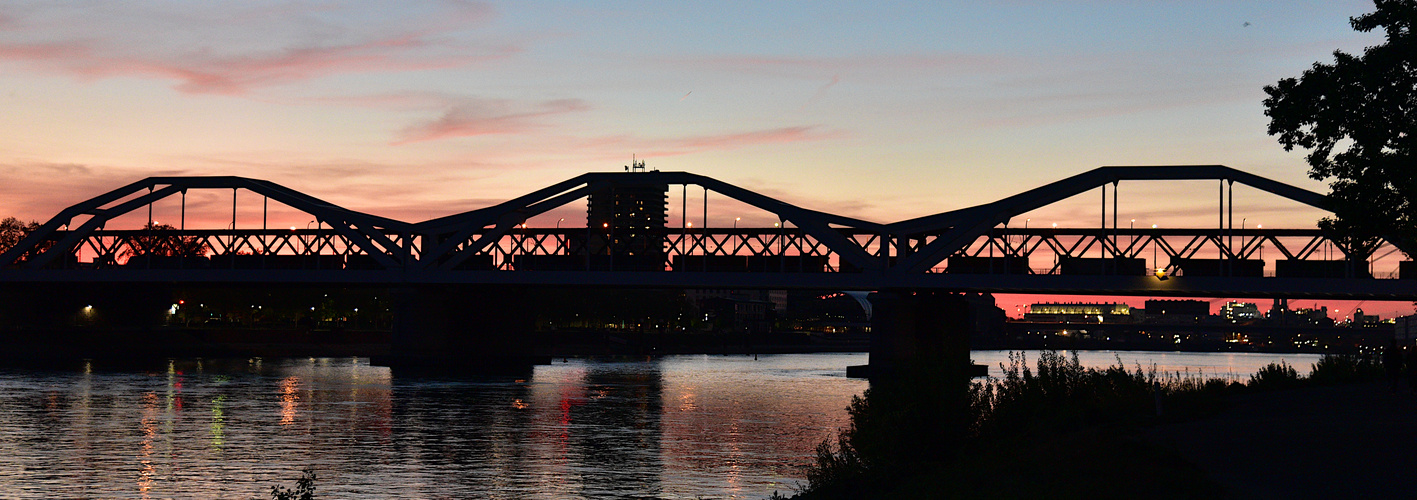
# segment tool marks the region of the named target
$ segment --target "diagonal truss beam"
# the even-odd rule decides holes
[[[1022,214],[1108,184],[1116,184],[1121,181],[1152,180],[1220,180],[1240,183],[1300,203],[1325,210],[1331,210],[1324,195],[1221,165],[1199,165],[1195,166],[1107,166],[1086,172],[990,203],[898,222],[888,225],[889,233],[910,235],[939,234],[937,238],[897,264],[891,272],[908,273],[924,272],[947,257],[959,251],[994,227]],[[1387,240],[1394,245],[1402,244],[1394,239]],[[1399,247],[1410,255],[1412,249]]]

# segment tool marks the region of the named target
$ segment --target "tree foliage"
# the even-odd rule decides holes
[[[1264,102],[1266,115],[1271,119],[1268,130],[1288,152],[1296,147],[1308,150],[1309,175],[1316,180],[1332,179],[1329,197],[1336,216],[1320,220],[1320,227],[1335,233],[1349,252],[1365,258],[1375,249],[1379,237],[1392,238],[1410,257],[1417,244],[1417,224],[1414,201],[1417,196],[1417,106],[1417,4],[1417,0],[1375,0],[1376,11],[1349,19],[1353,28],[1364,33],[1382,27],[1386,43],[1366,48],[1360,56],[1335,51],[1333,64],[1317,62],[1297,78],[1286,78],[1263,89],[1269,96]]]
[[[128,245],[122,252],[122,257],[157,256],[192,257],[205,256],[211,248],[203,238],[195,236],[181,236],[176,233],[176,228],[170,225],[149,222],[144,227],[145,234],[132,237]]]
[[[40,227],[38,222],[32,221],[26,224],[14,217],[8,217],[0,221],[0,252],[8,251],[21,241],[27,235]]]

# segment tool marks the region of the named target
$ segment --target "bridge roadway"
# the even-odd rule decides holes
[[[4,283],[96,283],[287,284],[388,286],[421,285],[515,285],[573,287],[724,288],[860,290],[908,289],[971,292],[1034,294],[1166,296],[1179,297],[1212,296],[1228,297],[1381,300],[1417,300],[1417,280],[1354,278],[1197,277],[1173,277],[1163,281],[1154,276],[1077,276],[1034,274],[955,274],[941,273],[890,275],[882,273],[780,273],[581,271],[295,270],[141,269],[86,270],[72,269],[11,269],[0,272]]]

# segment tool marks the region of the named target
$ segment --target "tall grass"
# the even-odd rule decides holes
[[[1282,389],[1310,384],[1375,380],[1383,372],[1373,359],[1328,355],[1313,366],[1313,374],[1306,378],[1284,362],[1264,367],[1245,384],[1188,373],[1157,374],[1156,367],[1127,369],[1120,361],[1103,369],[1083,368],[1075,351],[1070,357],[1054,351],[1043,351],[1031,369],[1024,353],[1010,353],[1008,364],[999,364],[1004,376],[975,382],[941,367],[913,367],[892,378],[872,381],[871,387],[853,399],[849,408],[850,423],[832,439],[818,445],[815,464],[806,469],[808,482],[798,496],[808,498],[850,498],[868,495],[881,487],[924,470],[936,470],[988,447],[1015,446],[1033,437],[1062,433],[1098,426],[1144,425],[1160,421],[1191,418],[1221,408],[1230,394],[1244,391]]]

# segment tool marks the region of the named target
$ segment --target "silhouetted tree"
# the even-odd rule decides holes
[[[149,222],[144,227],[145,234],[135,236],[130,240],[129,245],[122,251],[121,256],[126,258],[140,256],[170,256],[187,257],[204,256],[211,249],[203,238],[195,236],[182,236],[175,234],[177,229],[170,225]]]
[[[1265,114],[1272,119],[1267,130],[1289,151],[1297,146],[1311,151],[1306,158],[1311,168],[1309,175],[1316,180],[1332,179],[1330,198],[1336,216],[1322,219],[1319,226],[1340,235],[1339,243],[1362,256],[1370,255],[1380,236],[1397,238],[1409,253],[1417,241],[1414,199],[1417,195],[1417,32],[1417,0],[1375,0],[1376,11],[1349,19],[1354,30],[1368,32],[1380,27],[1386,32],[1386,43],[1366,48],[1360,56],[1335,51],[1333,64],[1318,62],[1297,78],[1287,78],[1263,89],[1268,95]]]
[[[32,221],[27,224],[22,222],[14,217],[8,217],[0,221],[0,252],[8,251],[27,235],[40,227],[38,222]]]

